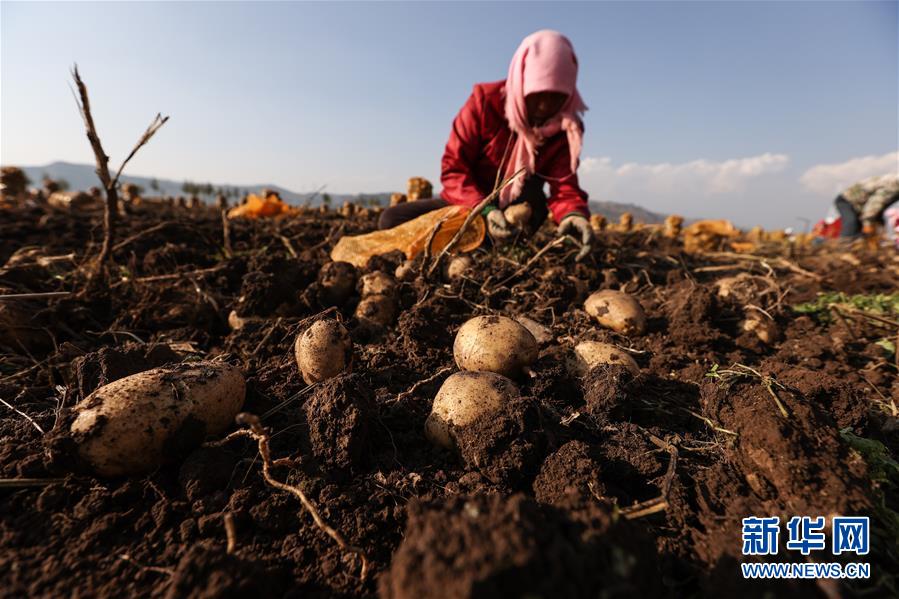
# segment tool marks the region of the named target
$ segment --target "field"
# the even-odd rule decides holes
[[[358,294],[336,307],[325,302],[317,278],[339,236],[373,230],[377,215],[310,211],[286,218],[230,221],[230,251],[225,251],[219,211],[144,203],[121,221],[108,279],[87,285],[86,264],[100,250],[101,217],[20,205],[0,210],[0,265],[0,294],[71,291],[65,296],[0,302],[0,400],[0,596],[275,596],[490,597],[749,596],[895,596],[899,590],[899,515],[895,512],[899,479],[899,382],[896,358],[899,262],[895,252],[768,243],[749,255],[717,250],[692,254],[654,228],[602,232],[592,257],[575,265],[576,246],[558,245],[531,260],[553,237],[549,225],[514,248],[478,250],[472,270],[447,282],[438,276],[400,282],[398,318],[387,328],[361,323],[353,316]],[[272,478],[305,492],[326,523],[365,554],[370,567],[323,532],[295,495],[266,483],[256,440],[241,437],[185,449],[149,475],[100,479],[77,456],[69,432],[73,406],[102,384],[166,363],[214,357],[240,367],[249,382],[244,410],[259,417],[271,442]],[[435,447],[424,436],[424,424],[439,386],[454,370],[454,332],[470,317],[483,314],[525,315],[543,327],[533,372],[516,380],[522,395],[497,417],[476,420],[461,435],[458,453]],[[740,574],[742,517],[863,515],[872,517],[871,579],[859,581],[745,581]],[[342,318],[353,340],[353,373],[306,386],[294,358],[294,341],[314,320],[327,316]],[[602,328],[583,309],[585,297],[597,289],[622,289],[638,298],[647,313],[646,333],[627,336]],[[605,341],[626,349],[640,367],[638,376],[613,364],[576,377],[568,367],[571,347],[579,340]],[[722,298],[715,281],[743,273],[754,275],[744,287]],[[365,270],[395,271],[403,256],[374,257]],[[766,334],[742,328],[743,319],[763,314]],[[805,560],[782,546],[778,561]],[[228,324],[232,311],[243,320],[237,329]]]

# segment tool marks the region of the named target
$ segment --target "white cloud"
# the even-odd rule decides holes
[[[789,156],[782,154],[765,153],[757,156],[719,161],[699,159],[683,163],[658,163],[652,164],[628,163],[615,167],[609,157],[594,158],[589,157],[582,160],[580,171],[582,178],[589,189],[599,196],[640,193],[685,194],[711,196],[743,191],[750,180],[764,175],[781,172],[789,163]]]
[[[880,175],[897,172],[899,168],[899,151],[878,156],[874,155],[856,158],[841,163],[831,164],[822,164],[811,167],[803,173],[799,180],[802,185],[806,190],[820,194],[836,195],[845,188],[862,179],[876,175]]]

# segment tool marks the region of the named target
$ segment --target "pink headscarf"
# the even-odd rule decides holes
[[[563,35],[553,30],[542,30],[525,37],[512,58],[505,88],[505,116],[516,139],[505,174],[507,177],[524,167],[527,171],[500,193],[500,206],[504,206],[519,195],[526,178],[535,173],[535,159],[537,150],[547,138],[565,129],[569,144],[572,174],[576,173],[582,144],[582,128],[580,116],[587,109],[576,87],[578,64],[571,42]],[[529,93],[552,91],[568,94],[568,99],[558,114],[538,128],[529,126],[525,98]]]

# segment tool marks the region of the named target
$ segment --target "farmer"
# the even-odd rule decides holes
[[[841,221],[840,237],[856,237],[860,234],[870,238],[876,234],[876,225],[882,218],[888,208],[899,200],[899,175],[893,174],[872,177],[861,181],[844,190],[835,200],[835,206],[840,213]]]
[[[503,189],[497,202],[484,209],[489,234],[496,243],[507,242],[518,232],[501,210],[514,203],[528,203],[532,210],[527,229],[536,230],[551,211],[559,235],[572,234],[583,243],[578,260],[589,254],[593,241],[586,194],[579,186],[576,172],[582,143],[583,127],[580,116],[587,108],[578,92],[576,84],[578,63],[570,41],[558,32],[543,29],[525,38],[512,58],[507,80],[476,84],[471,95],[456,117],[443,155],[441,180],[443,189],[439,198],[413,201],[388,208],[382,213],[379,223],[381,230],[392,227],[449,204],[473,207],[493,191],[498,182],[523,169],[522,173]],[[549,184],[549,198],[543,193],[544,182]]]

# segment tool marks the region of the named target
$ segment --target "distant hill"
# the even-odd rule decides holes
[[[86,190],[93,186],[98,186],[99,182],[93,165],[69,163],[59,161],[42,166],[28,166],[20,167],[32,182],[32,186],[39,186],[42,179],[47,176],[55,180],[64,179],[71,190]],[[285,202],[292,204],[303,204],[309,202],[311,206],[321,204],[323,194],[307,193],[299,193],[274,184],[242,185],[234,185],[218,183],[211,183],[212,193],[197,192],[197,196],[206,201],[212,201],[220,190],[234,198],[250,193],[258,193],[265,189],[275,190]],[[142,187],[144,195],[179,196],[191,195],[184,190],[185,182],[144,176],[135,176],[124,174],[121,179],[125,183],[131,183]],[[334,193],[324,190],[330,197],[334,205],[339,205],[348,200],[354,201],[374,199],[383,204],[387,204],[391,192],[364,194],[350,194]],[[204,181],[192,181],[196,184],[205,185]]]
[[[640,222],[648,224],[658,224],[663,223],[667,215],[658,214],[636,205],[606,201],[595,201],[591,200],[589,203],[591,213],[603,214],[609,222],[617,222],[623,213],[628,212],[632,214],[634,222]]]
[[[56,180],[64,179],[72,190],[86,190],[99,184],[94,165],[68,163],[59,161],[42,166],[31,166],[21,167],[34,186],[39,186],[44,175]],[[258,193],[265,188],[277,191],[283,200],[292,204],[300,204],[321,205],[322,194],[299,193],[274,184],[265,184],[242,186],[212,183],[213,194],[198,194],[203,200],[212,201],[220,188],[230,192],[234,199],[248,193]],[[632,204],[625,204],[608,201],[590,201],[591,212],[602,214],[610,221],[617,222],[622,213],[629,212],[633,215],[635,222],[652,223],[660,223],[664,221],[665,215],[658,214]],[[141,187],[146,195],[178,196],[187,194],[184,190],[185,181],[179,181],[142,176],[122,175],[123,182],[136,184]],[[391,191],[368,194],[352,194],[334,193],[324,190],[330,196],[333,205],[339,205],[346,201],[375,200],[384,206],[388,203]]]

